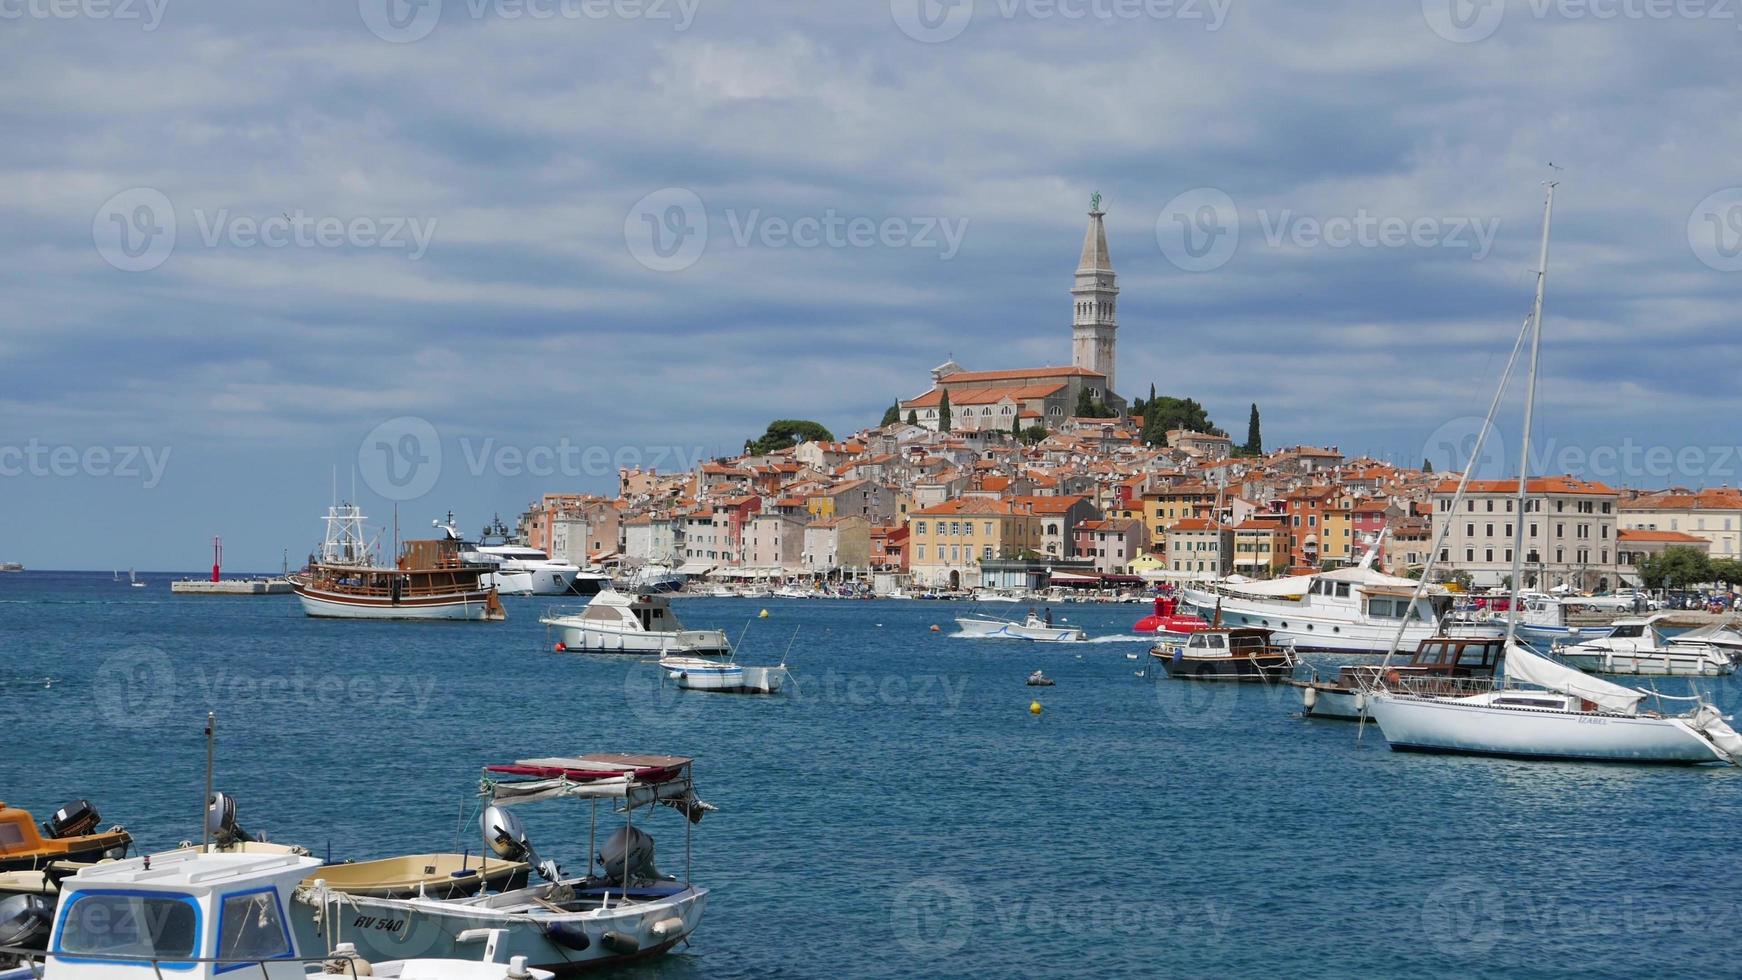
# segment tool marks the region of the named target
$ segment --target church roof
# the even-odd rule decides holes
[[[941,380],[946,383],[953,384],[1034,379],[1054,379],[1068,377],[1085,377],[1104,378],[1103,374],[1078,366],[1066,366],[971,372],[963,371],[944,376]]]
[[[1078,270],[1079,274],[1094,272],[1114,273],[1108,248],[1102,212],[1094,211],[1086,232]]]
[[[951,394],[952,407],[995,404],[1007,398],[1019,403],[1025,401],[1047,397],[1056,393],[1065,387],[1063,381],[1049,384],[995,387],[958,391]],[[940,406],[943,389],[935,388],[918,397],[901,402],[903,408],[934,408]]]

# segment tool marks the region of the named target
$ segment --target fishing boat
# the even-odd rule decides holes
[[[484,951],[483,957],[409,959],[381,956],[371,963],[353,947],[340,950],[343,965],[325,963],[327,953],[305,960],[292,923],[292,897],[306,875],[321,865],[316,858],[285,854],[215,853],[189,848],[89,866],[64,882],[57,909],[28,924],[50,935],[39,963],[1,976],[50,980],[111,980],[118,976],[173,976],[196,980],[300,980],[333,974],[427,980],[544,980],[553,974],[529,969],[523,960],[498,961],[503,932],[484,934],[471,945]]]
[[[985,616],[966,616],[956,618],[962,636],[980,638],[998,638],[1017,639],[1038,642],[1073,642],[1085,640],[1086,636],[1082,628],[1071,626],[1054,626],[1046,619],[1032,612],[1023,621],[1009,620]]]
[[[1566,663],[1591,673],[1625,675],[1714,677],[1735,673],[1736,664],[1730,653],[1711,643],[1695,641],[1671,642],[1659,626],[1673,614],[1661,613],[1652,616],[1617,620],[1608,635],[1578,643],[1557,647],[1554,652]]]
[[[788,675],[785,665],[770,667],[751,667],[729,661],[713,660],[698,657],[666,656],[657,661],[659,668],[682,689],[728,693],[777,694]]]
[[[1300,662],[1292,646],[1276,642],[1276,631],[1254,627],[1227,627],[1217,626],[1181,638],[1164,640],[1151,649],[1150,656],[1157,660],[1170,678],[1210,681],[1268,682],[1286,678]]]
[[[1378,683],[1382,674],[1386,683],[1396,686],[1406,677],[1411,679],[1411,689],[1423,693],[1451,694],[1471,692],[1465,682],[1470,678],[1486,682],[1494,676],[1504,649],[1504,640],[1438,637],[1422,641],[1407,664],[1387,667],[1371,664],[1341,666],[1334,680],[1323,680],[1315,674],[1309,679],[1288,679],[1288,683],[1301,689],[1304,714],[1308,717],[1357,720],[1364,715],[1365,691]]]
[[[331,506],[325,519],[327,531],[319,557],[312,560],[305,571],[293,577],[293,588],[308,616],[319,618],[417,620],[500,621],[507,618],[496,590],[483,581],[492,568],[464,561],[456,540],[409,541],[393,568],[373,565],[363,534],[363,513],[353,504]]]
[[[101,813],[87,800],[80,799],[63,806],[39,826],[29,811],[0,802],[0,872],[41,870],[54,861],[94,862],[100,859],[124,856],[133,841],[125,827],[115,826],[99,832]]]
[[[615,588],[602,590],[579,612],[552,610],[539,621],[555,631],[562,650],[578,652],[708,656],[730,654],[730,646],[723,630],[687,630],[672,609],[670,601],[664,594],[619,592]]]
[[[1535,652],[1514,640],[1520,612],[1515,602],[1509,613],[1501,683],[1478,693],[1448,694],[1416,686],[1437,678],[1393,678],[1385,670],[1365,693],[1365,709],[1374,719],[1393,750],[1411,752],[1452,753],[1536,759],[1669,764],[1742,763],[1742,739],[1714,706],[1697,694],[1679,699],[1621,686]],[[1520,473],[1517,483],[1517,511],[1525,511],[1535,392],[1539,369],[1549,238],[1555,183],[1549,182],[1545,204],[1541,247],[1534,303],[1470,455],[1471,467],[1465,470],[1448,510],[1455,513],[1467,490],[1472,470],[1507,386],[1508,375],[1528,339],[1531,351],[1524,407]],[[1518,522],[1514,532],[1512,582],[1521,581],[1524,522]],[[1657,699],[1658,710],[1642,709],[1648,696]],[[1424,574],[1424,582],[1440,545],[1436,541]],[[1685,711],[1670,713],[1678,705],[1689,705]]]
[[[1184,614],[1179,611],[1179,599],[1168,596],[1159,596],[1154,599],[1153,614],[1137,621],[1133,627],[1133,633],[1173,637],[1184,637],[1208,628],[1210,623],[1199,616]]]
[[[700,922],[709,892],[689,881],[690,829],[711,807],[696,796],[689,758],[614,754],[535,759],[486,767],[481,792],[481,825],[487,846],[501,859],[530,862],[543,880],[529,887],[459,899],[412,898],[392,899],[342,894],[317,882],[297,890],[296,902],[313,915],[295,916],[310,948],[352,943],[365,958],[387,958],[398,948],[420,948],[437,957],[458,955],[489,934],[497,954],[524,958],[532,965],[564,976],[590,968],[660,955],[691,935]],[[592,811],[584,875],[564,877],[556,862],[540,859],[513,807],[558,799],[588,800]],[[684,815],[685,867],[682,879],[660,873],[655,864],[655,841],[635,820],[663,806]],[[622,814],[625,823],[602,842],[597,837],[600,802]]]

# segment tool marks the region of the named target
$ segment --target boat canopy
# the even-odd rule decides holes
[[[619,799],[625,801],[625,811],[656,803],[674,808],[696,823],[715,807],[700,800],[694,791],[690,758],[620,753],[606,753],[571,757],[540,758],[487,766],[479,791],[492,804],[506,806],[562,798]],[[496,778],[503,776],[527,777],[506,781]]]
[[[1507,648],[1504,671],[1509,679],[1538,686],[1595,703],[1608,710],[1629,714],[1636,713],[1640,702],[1648,695],[1644,692],[1622,686],[1590,675],[1532,652],[1514,642]]]

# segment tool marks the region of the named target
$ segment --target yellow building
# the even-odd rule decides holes
[[[1353,509],[1355,505],[1354,499],[1347,496],[1339,496],[1327,502],[1323,515],[1323,531],[1321,535],[1319,554],[1321,564],[1326,568],[1350,564],[1355,560]]]
[[[1042,519],[1029,508],[1004,499],[961,498],[910,513],[909,562],[913,583],[953,589],[978,587],[981,583],[980,561],[997,558],[1018,558],[1029,553],[1039,555],[1043,549]]]
[[[1289,534],[1279,521],[1254,519],[1235,526],[1233,530],[1233,573],[1256,579],[1275,578],[1290,566]]]

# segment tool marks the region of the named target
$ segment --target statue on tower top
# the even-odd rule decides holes
[[[1102,197],[1101,193],[1097,191],[1092,194],[1091,203],[1091,213],[1094,214],[1102,213],[1101,207]]]

